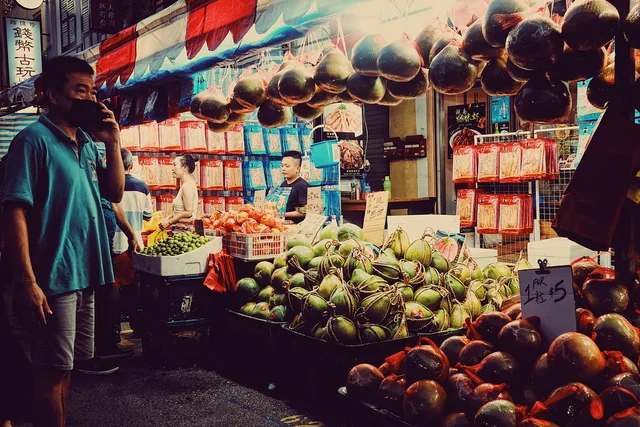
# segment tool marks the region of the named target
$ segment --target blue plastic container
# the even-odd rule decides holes
[[[340,150],[338,144],[338,140],[327,140],[325,141],[318,142],[311,144],[311,156],[316,167],[319,168],[324,168],[340,164]]]

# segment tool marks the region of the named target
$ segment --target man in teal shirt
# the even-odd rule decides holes
[[[5,246],[12,262],[14,292],[25,314],[31,342],[30,357],[34,370],[33,396],[35,425],[64,426],[70,374],[75,360],[88,360],[93,357],[94,341],[94,288],[114,281],[109,244],[100,201],[101,195],[111,201],[120,202],[124,187],[124,172],[120,151],[120,133],[114,114],[102,104],[95,104],[96,90],[92,68],[83,60],[72,57],[55,57],[45,64],[41,77],[46,113],[16,136],[6,157],[6,170],[2,197]],[[90,131],[106,145],[107,167],[103,164],[95,144],[84,130]]]

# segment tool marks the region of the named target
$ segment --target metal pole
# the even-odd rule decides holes
[[[436,92],[434,95],[434,111],[435,135],[436,157],[436,182],[437,198],[436,213],[441,214],[446,213],[446,158],[448,150],[448,142],[446,136],[446,128],[444,114],[444,95]]]

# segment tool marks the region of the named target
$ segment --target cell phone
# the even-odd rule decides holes
[[[82,111],[81,116],[78,120],[81,128],[87,131],[92,131],[101,130],[109,126],[103,122],[104,119],[109,117],[108,114],[102,111],[102,106],[97,102],[90,100],[80,100],[83,107],[80,111]]]

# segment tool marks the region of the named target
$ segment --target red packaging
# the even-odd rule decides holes
[[[138,156],[139,169],[141,173],[140,179],[146,183],[150,189],[158,189],[160,185],[159,178],[159,167],[158,158],[154,157],[142,156]]]
[[[177,151],[181,150],[181,137],[180,122],[179,118],[170,118],[158,124],[159,144],[161,151]]]
[[[198,199],[198,206],[196,219],[201,219],[204,215],[204,198],[203,196],[199,196]]]
[[[165,217],[173,214],[173,208],[174,194],[162,194],[157,197],[158,203],[158,210],[164,213]]]
[[[159,177],[158,184],[158,188],[165,189],[175,189],[177,186],[176,178],[173,177],[173,158],[169,157],[157,157],[158,163]]]
[[[236,160],[223,160],[224,170],[225,190],[230,191],[243,191],[242,165],[242,161]]]
[[[244,201],[243,197],[239,196],[227,196],[225,201],[226,205],[226,210],[229,211],[239,211],[242,206],[244,202]]]
[[[457,192],[457,214],[460,218],[460,226],[474,226],[476,223],[477,195],[479,190],[473,189],[459,189]]]
[[[211,214],[215,212],[224,212],[226,204],[224,196],[216,196],[212,197],[211,196],[207,197],[204,197],[204,214]]]
[[[533,219],[532,196],[527,194],[513,194],[509,195],[500,195],[500,220],[499,233],[513,235],[527,235],[533,231]]]
[[[187,152],[202,153],[207,153],[207,148],[206,135],[207,127],[206,123],[203,121],[184,121],[180,123],[181,149]]]
[[[500,150],[501,144],[484,144],[477,146],[478,165],[477,182],[499,182],[499,166]]]
[[[233,155],[245,155],[244,132],[244,127],[240,124],[236,124],[230,130],[226,132],[226,150],[228,154]]]
[[[203,159],[201,162],[201,188],[205,190],[224,190],[224,169],[222,160],[212,159]]]
[[[139,126],[139,130],[140,150],[146,152],[155,152],[159,151],[158,124],[157,122],[154,121],[150,122],[144,123]]]
[[[158,211],[158,206],[157,197],[151,197],[152,211],[154,212]]]
[[[140,137],[139,130],[138,126],[131,126],[127,127],[120,128],[121,141],[122,148],[126,148],[132,152],[140,150]]]
[[[478,194],[477,223],[477,229],[478,233],[495,234],[498,232],[499,222],[498,223],[499,215],[499,195],[491,194]]]
[[[516,142],[503,144],[500,150],[500,156],[499,160],[500,170],[499,182],[504,183],[521,182],[522,146],[517,141]]]
[[[470,145],[468,146],[458,146],[454,148],[453,161],[453,183],[475,183],[477,176],[477,152],[475,146]]]
[[[520,143],[522,148],[521,173],[521,180],[526,181],[543,179],[546,175],[547,171],[546,162],[547,158],[545,141],[541,139],[531,139]]]
[[[558,145],[557,140],[549,138],[544,138],[546,155],[546,173],[544,179],[555,180],[559,178],[559,162]]]
[[[222,155],[226,154],[226,133],[214,132],[207,128],[206,134],[207,142],[207,152],[210,154]]]
[[[195,178],[196,185],[198,189],[201,189],[201,166],[200,161],[199,161],[195,163],[195,166],[193,174]]]

